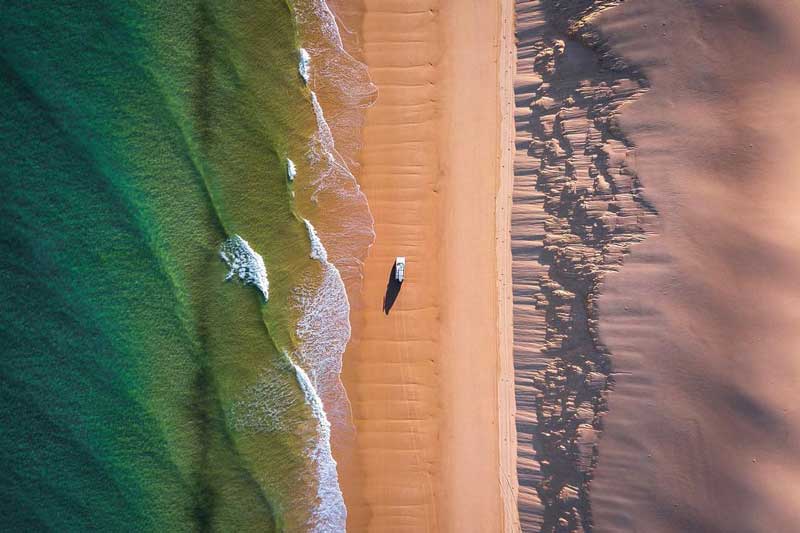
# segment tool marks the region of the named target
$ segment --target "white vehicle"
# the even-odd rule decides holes
[[[397,256],[395,263],[395,277],[398,282],[403,282],[404,278],[406,259],[402,256]]]

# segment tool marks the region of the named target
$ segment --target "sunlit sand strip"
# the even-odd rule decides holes
[[[503,513],[500,467],[499,404],[498,270],[495,214],[500,162],[498,71],[500,4],[494,3],[368,0],[361,25],[364,57],[380,93],[377,102],[367,113],[360,179],[375,219],[376,240],[366,263],[364,285],[359,301],[353,301],[353,341],[345,357],[345,383],[352,402],[356,428],[357,474],[341,476],[349,514],[349,528],[354,531],[502,531]],[[383,314],[381,305],[393,259],[401,254],[407,258],[406,281],[388,317]]]

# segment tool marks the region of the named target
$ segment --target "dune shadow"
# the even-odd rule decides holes
[[[396,279],[396,263],[394,263],[390,272],[383,304],[383,310],[386,315],[388,315],[396,300],[402,286],[402,282]]]

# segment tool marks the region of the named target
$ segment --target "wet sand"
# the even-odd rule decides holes
[[[362,55],[380,92],[376,104],[367,111],[358,176],[375,219],[376,240],[366,262],[363,289],[353,302],[353,337],[345,355],[343,379],[351,401],[356,432],[354,442],[337,442],[336,451],[351,531],[499,531],[505,522],[501,493],[513,489],[512,457],[503,457],[508,471],[501,475],[499,407],[505,404],[504,431],[508,440],[511,395],[499,395],[498,382],[510,387],[509,368],[500,366],[501,343],[498,321],[509,316],[498,311],[505,291],[498,288],[498,271],[504,265],[497,255],[496,212],[501,176],[501,129],[508,112],[501,113],[500,79],[501,5],[487,2],[369,0],[360,12],[350,5],[340,12],[343,21],[359,33]],[[388,317],[381,306],[394,258],[403,254],[407,259],[406,280]]]

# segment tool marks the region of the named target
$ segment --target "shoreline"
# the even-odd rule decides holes
[[[511,268],[503,252],[501,213],[508,214],[509,172],[501,179],[501,165],[509,166],[498,133],[510,126],[497,88],[501,72],[510,81],[512,61],[497,63],[501,50],[508,52],[511,19],[502,14],[507,2],[478,8],[424,0],[403,8],[366,0],[362,12],[351,6],[335,12],[351,31],[360,32],[359,58],[366,63],[378,91],[378,101],[367,111],[357,176],[375,219],[376,240],[365,263],[363,288],[351,301],[352,338],[345,355],[342,378],[352,407],[355,436],[334,436],[334,449],[347,506],[349,530],[502,530],[516,509],[503,504],[503,494],[513,493],[513,457],[503,456],[500,472],[502,441],[513,434],[513,398],[508,394],[510,354],[503,365],[503,350],[511,341],[501,336],[503,321],[509,320],[507,287],[497,271]],[[380,309],[391,264],[396,254],[408,257],[407,277],[396,304],[387,317]],[[486,332],[486,323],[499,326]]]

